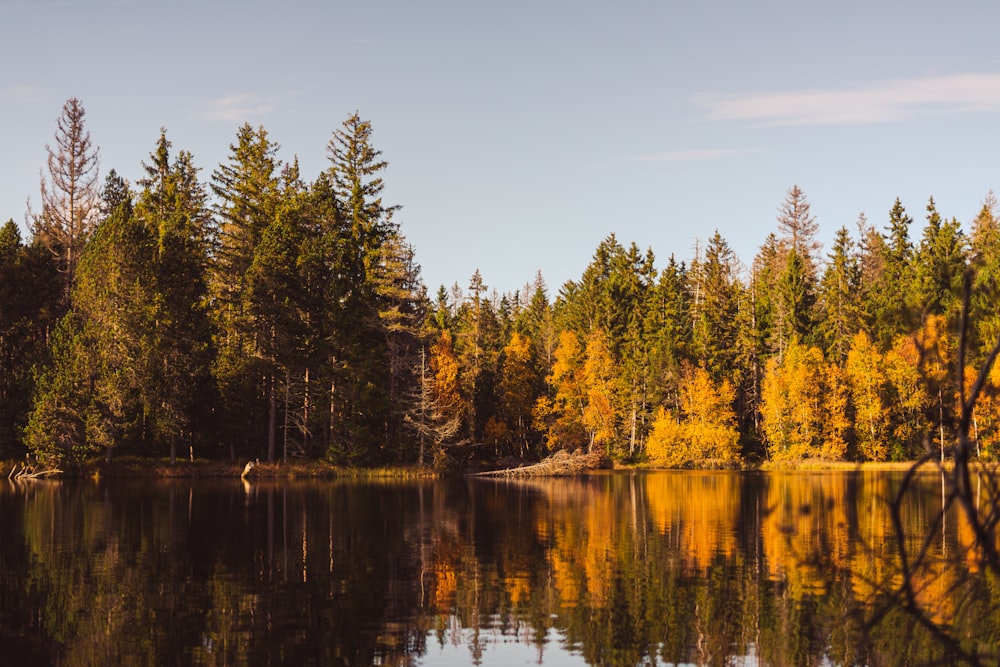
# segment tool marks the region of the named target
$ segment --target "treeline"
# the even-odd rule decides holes
[[[381,194],[386,163],[372,141],[372,126],[354,113],[332,134],[328,168],[308,183],[262,127],[241,126],[226,161],[203,180],[190,152],[174,150],[163,131],[133,185],[111,171],[101,184],[80,101],[72,99],[62,109],[28,243],[11,220],[0,231],[0,455],[15,459],[26,452],[46,464],[67,464],[114,451],[160,457],[319,458],[342,463],[462,465],[469,460],[533,459],[555,449],[599,448],[613,458],[681,465],[708,460],[801,459],[904,460],[948,442],[961,392],[955,370],[961,358],[968,386],[1000,331],[996,302],[1000,255],[996,202],[990,194],[968,233],[929,202],[921,235],[898,199],[881,229],[860,218],[855,233],[841,227],[828,254],[822,255],[806,195],[794,186],[779,209],[777,228],[746,268],[717,232],[685,262],[672,257],[658,267],[653,252],[606,237],[583,274],[551,296],[540,274],[520,291],[499,295],[478,274],[428,299],[412,249]],[[981,456],[992,456],[1000,434],[1000,374],[994,373],[976,410],[973,428]],[[958,338],[966,276],[971,276],[970,322],[963,356]]]

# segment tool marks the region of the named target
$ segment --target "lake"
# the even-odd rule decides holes
[[[520,482],[480,479],[392,482],[326,481],[243,484],[240,480],[0,482],[0,662],[5,664],[112,665],[625,665],[702,664],[710,665],[899,664],[932,660],[945,654],[939,630],[980,652],[1000,652],[997,580],[983,573],[967,550],[972,534],[955,512],[934,523],[942,499],[940,476],[925,475],[900,509],[900,537],[887,508],[902,479],[901,473],[855,471],[819,473],[607,472],[569,479],[536,479]],[[885,601],[900,580],[900,547],[911,556],[928,540],[928,562],[911,576],[920,620]]]

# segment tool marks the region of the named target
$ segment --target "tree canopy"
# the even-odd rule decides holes
[[[10,221],[0,229],[0,453],[64,463],[111,453],[267,459],[302,457],[364,465],[414,463],[447,466],[536,458],[558,449],[600,451],[613,458],[670,465],[803,458],[874,460],[913,458],[929,443],[938,446],[953,428],[960,382],[980,362],[1000,331],[996,300],[1000,247],[995,198],[989,194],[968,231],[929,202],[921,233],[897,198],[880,228],[860,215],[855,234],[843,226],[824,255],[817,241],[818,223],[802,190],[793,185],[779,206],[775,229],[745,265],[716,230],[687,259],[658,263],[655,253],[607,235],[580,276],[551,293],[540,272],[519,291],[499,294],[479,271],[429,299],[413,247],[404,236],[401,207],[382,201],[387,166],[370,123],[354,111],[331,135],[327,168],[308,181],[264,127],[240,126],[226,158],[205,181],[191,153],[175,150],[162,129],[134,184],[112,170],[97,189],[97,152],[83,126],[84,107],[74,98],[62,110],[30,240]],[[995,456],[1000,382],[990,382],[977,410],[984,458]],[[964,276],[972,276],[971,312],[975,325],[961,371],[955,369]]]

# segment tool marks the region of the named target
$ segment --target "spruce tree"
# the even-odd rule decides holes
[[[265,437],[268,387],[257,367],[260,340],[253,336],[252,318],[247,298],[249,273],[258,246],[266,228],[274,219],[280,199],[280,165],[276,156],[278,145],[271,140],[263,127],[255,128],[246,123],[238,130],[236,143],[230,145],[230,158],[213,172],[211,188],[215,195],[215,243],[209,281],[217,355],[213,368],[213,375],[220,388],[223,407],[221,422],[234,455],[238,446],[249,455]]]

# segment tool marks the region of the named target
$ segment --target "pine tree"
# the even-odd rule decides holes
[[[398,461],[408,460],[410,455],[403,443],[403,429],[405,417],[409,408],[404,398],[411,393],[417,378],[412,373],[421,350],[421,329],[426,316],[426,291],[420,277],[420,266],[416,262],[413,248],[398,231],[386,239],[379,250],[382,258],[378,261],[374,273],[375,293],[379,306],[378,315],[387,354],[388,376],[387,399],[390,410],[384,442],[396,446],[397,452],[392,456]]]

